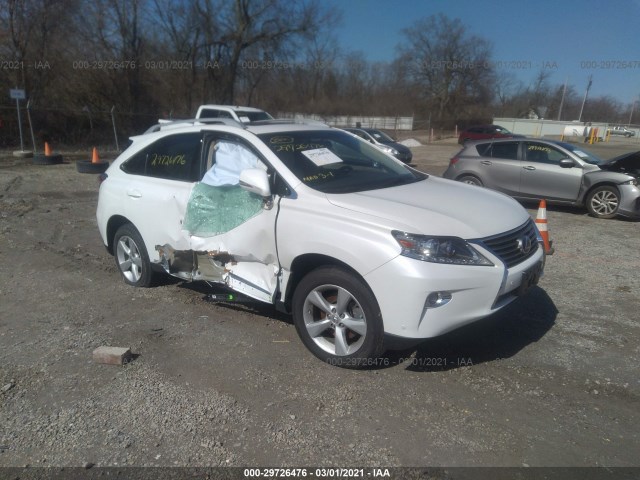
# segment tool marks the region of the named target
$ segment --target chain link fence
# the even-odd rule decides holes
[[[20,109],[25,150],[42,151],[44,142],[49,142],[52,146],[80,148],[98,145],[107,150],[119,151],[126,147],[129,137],[143,132],[150,126],[157,123],[159,116],[151,114],[136,114],[119,111],[114,107],[109,110],[92,110],[87,107],[80,109],[29,107],[21,102]],[[20,148],[20,132],[16,105],[0,104],[0,149]]]

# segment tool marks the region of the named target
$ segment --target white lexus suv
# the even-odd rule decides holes
[[[325,125],[270,121],[242,125],[230,120],[195,120],[159,125],[132,139],[133,143],[103,174],[97,211],[100,234],[127,284],[148,287],[157,271],[163,271],[187,281],[205,281],[223,284],[237,293],[291,313],[300,339],[313,354],[330,364],[354,368],[372,365],[397,340],[417,341],[439,335],[496,312],[535,285],[543,271],[544,257],[536,227],[525,210],[514,200],[502,194],[418,172],[357,137]]]

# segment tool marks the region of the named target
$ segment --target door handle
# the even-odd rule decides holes
[[[137,190],[128,190],[127,193],[128,196],[134,198],[141,198],[142,196],[141,192]]]
[[[523,168],[526,170],[532,171],[537,169],[533,166],[525,166]]]
[[[491,163],[493,162],[486,160],[480,162],[481,164],[489,166],[493,164]]]

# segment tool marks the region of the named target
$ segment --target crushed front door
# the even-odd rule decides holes
[[[202,280],[225,284],[234,290],[256,299],[271,303],[276,292],[279,267],[276,253],[275,226],[277,209],[270,199],[264,199],[241,188],[238,184],[240,172],[247,168],[268,168],[248,143],[238,138],[227,135],[215,137],[205,137],[203,161],[206,166],[206,171],[201,181],[195,185],[188,203],[182,227],[190,239],[190,250],[179,250],[169,243],[156,246],[163,267],[170,274],[189,281]]]

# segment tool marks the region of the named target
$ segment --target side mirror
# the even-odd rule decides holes
[[[559,166],[562,168],[571,168],[575,166],[575,165],[574,161],[568,158],[566,158],[561,160],[560,159]]]
[[[262,197],[270,197],[271,193],[268,176],[265,170],[258,168],[253,168],[251,169],[245,169],[240,173],[239,182],[240,187],[248,191],[256,194]]]

